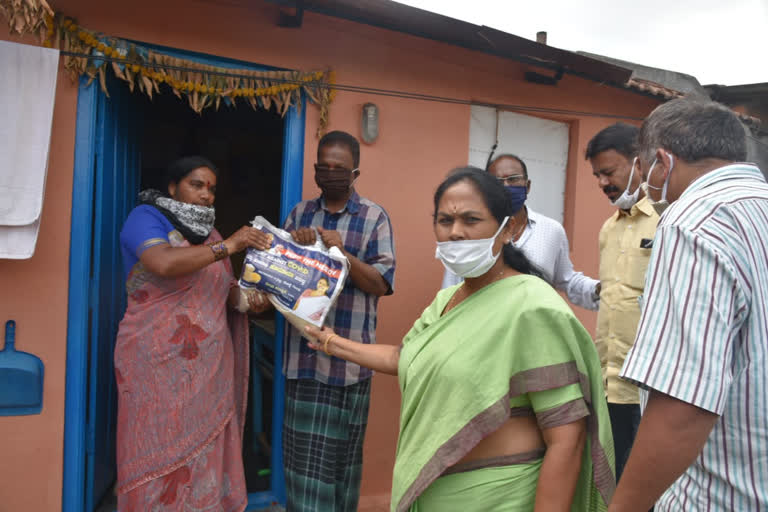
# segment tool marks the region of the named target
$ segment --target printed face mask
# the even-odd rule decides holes
[[[637,161],[637,156],[633,160],[630,174],[626,188],[620,196],[616,200],[612,202],[613,205],[623,210],[629,210],[637,203],[641,187],[639,185],[633,194],[628,193],[631,186],[635,168]]]
[[[463,278],[471,278],[478,277],[486,273],[496,262],[502,251],[493,256],[493,245],[497,237],[507,223],[509,217],[505,217],[497,232],[490,238],[483,239],[437,242],[435,257],[441,261],[446,269]]]
[[[674,166],[674,158],[668,152],[667,155],[670,159],[670,168],[662,188],[655,187],[650,185],[649,181],[658,159],[654,159],[649,170],[648,176],[645,182],[641,184],[649,202],[660,217],[670,204],[666,198],[668,185],[672,170]],[[661,197],[659,201],[654,201],[651,197],[648,191],[650,189],[662,191]]]

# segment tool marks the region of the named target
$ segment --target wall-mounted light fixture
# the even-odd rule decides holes
[[[377,139],[379,132],[379,109],[374,103],[367,103],[362,106],[361,127],[361,132],[363,141],[368,144],[372,144]]]

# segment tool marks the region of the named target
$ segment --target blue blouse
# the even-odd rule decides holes
[[[165,216],[157,209],[149,205],[139,205],[130,212],[124,224],[120,234],[120,244],[125,274],[126,276],[138,261],[142,253],[150,247],[169,242],[169,233],[175,229]]]

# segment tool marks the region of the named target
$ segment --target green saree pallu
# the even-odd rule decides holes
[[[444,308],[460,285],[442,290],[404,338],[398,369],[402,399],[399,436],[393,478],[391,511],[414,512],[489,510],[517,511],[532,510],[544,452],[497,457],[491,460],[457,464],[484,437],[494,432],[513,415],[535,415],[540,428],[550,428],[586,418],[587,434],[572,512],[605,510],[615,488],[613,443],[599,359],[591,337],[556,291],[541,279],[521,274],[489,284],[443,315]]]

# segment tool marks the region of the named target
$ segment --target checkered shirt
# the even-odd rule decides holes
[[[393,293],[395,264],[394,243],[390,220],[383,208],[353,192],[346,205],[340,212],[332,213],[326,209],[324,200],[320,198],[301,202],[290,212],[283,229],[290,231],[303,227],[321,227],[339,232],[347,252],[375,268],[389,285],[389,294]],[[295,328],[287,324],[283,368],[284,373],[288,379],[312,379],[333,386],[346,386],[358,383],[372,376],[372,370],[308,348],[305,340]],[[348,276],[344,287],[332,309],[328,313],[325,323],[341,336],[364,343],[375,343],[378,297],[361,291]]]

